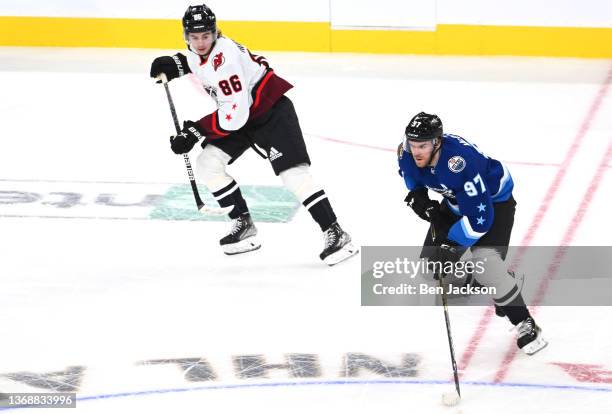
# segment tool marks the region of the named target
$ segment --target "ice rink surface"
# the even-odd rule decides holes
[[[334,413],[612,413],[612,338],[607,307],[541,307],[532,309],[550,345],[532,358],[515,352],[510,324],[480,307],[451,307],[450,312],[464,399],[455,409],[441,406],[441,394],[453,388],[442,309],[438,307],[360,307],[360,257],[330,268],[318,261],[323,236],[307,214],[283,190],[268,164],[250,150],[228,170],[240,184],[252,189],[246,201],[261,206],[257,224],[263,245],[259,251],[240,256],[223,256],[217,241],[228,230],[229,222],[194,220],[183,160],[169,151],[168,136],[174,132],[163,89],[147,78],[152,57],[176,51],[149,50],[1,48],[0,155],[0,240],[2,287],[0,291],[0,392],[77,391],[78,405],[67,413],[145,412],[150,413]],[[341,223],[359,245],[420,245],[427,229],[402,203],[406,191],[397,171],[395,150],[408,120],[421,110],[439,114],[447,131],[465,137],[489,155],[505,162],[514,177],[517,208],[512,245],[611,245],[609,203],[612,196],[612,61],[602,60],[523,58],[481,58],[330,54],[264,53],[277,73],[296,85],[289,95],[295,104],[313,163],[312,172],[327,192]],[[180,119],[196,119],[213,110],[212,102],[195,89],[193,79],[185,78],[170,83]],[[37,410],[9,408],[20,413]]]

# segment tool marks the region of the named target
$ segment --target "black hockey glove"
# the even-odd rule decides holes
[[[200,139],[205,138],[197,123],[190,121],[184,121],[183,128],[179,134],[175,136],[170,136],[170,142],[172,151],[176,154],[181,154],[188,153],[195,145]]]
[[[163,56],[155,58],[151,65],[150,77],[155,78],[162,73],[164,73],[169,81],[191,72],[188,65],[186,56],[178,52],[176,55],[170,56]]]
[[[442,268],[446,268],[450,262],[454,267],[454,264],[458,262],[467,249],[467,248],[447,239],[442,242],[440,246],[436,247],[435,253],[429,258],[429,262],[440,262]]]
[[[431,222],[435,215],[437,215],[440,207],[440,203],[429,198],[426,188],[419,188],[409,192],[408,196],[404,200],[420,218],[426,221]]]

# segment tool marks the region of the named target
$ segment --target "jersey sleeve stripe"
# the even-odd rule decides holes
[[[257,90],[255,100],[252,107],[253,110],[256,109],[260,102],[261,93],[265,87],[265,86],[268,81],[272,76],[275,73],[271,70],[266,73],[266,74],[260,83]]]
[[[501,179],[500,178],[499,188],[495,195],[493,195],[493,199],[499,196],[502,191],[506,190],[506,187],[508,183],[511,178],[510,174],[506,166],[502,163],[501,163],[503,170],[503,175]]]
[[[461,220],[461,226],[463,230],[465,235],[469,238],[476,240],[477,240],[482,237],[485,233],[483,232],[478,232],[473,229],[467,216],[464,216]]]
[[[478,232],[473,229],[471,225],[467,216],[465,216],[460,220],[452,225],[448,233],[448,238],[453,241],[454,241],[463,246],[471,246],[479,240],[486,232]]]

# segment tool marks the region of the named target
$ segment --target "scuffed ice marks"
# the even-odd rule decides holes
[[[4,374],[0,376],[5,378],[14,383],[12,387],[6,382],[0,391],[21,392],[28,392],[36,389],[51,392],[74,392],[78,391],[80,387],[85,374],[86,368],[83,366],[72,366],[60,371],[40,373],[26,371]],[[15,384],[21,384],[20,391],[15,390]]]

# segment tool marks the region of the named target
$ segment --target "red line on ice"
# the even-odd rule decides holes
[[[529,246],[541,224],[542,219],[549,209],[552,201],[559,189],[569,167],[583,140],[590,128],[592,122],[608,92],[609,86],[612,80],[612,66],[608,71],[606,78],[600,87],[584,119],[572,144],[568,150],[562,163],[563,168],[559,168],[540,205],[529,227],[520,244],[520,247],[510,267],[515,268],[521,261],[527,246]],[[483,337],[494,313],[490,305],[481,318],[459,362],[459,370],[464,372],[471,361],[479,344]],[[508,352],[506,357],[502,363],[502,367],[510,364],[516,352],[516,345],[512,344],[514,353],[510,357]],[[504,377],[506,371],[500,376],[500,369],[495,379]],[[573,220],[571,226],[576,226],[581,222]],[[606,161],[602,164],[605,166],[609,161]],[[583,215],[579,218],[582,220]]]
[[[329,137],[306,133],[306,135],[319,139],[331,142],[352,146],[365,148],[378,150],[388,152],[396,152],[396,149],[384,147],[358,143],[356,142]],[[554,167],[558,167],[562,164],[558,163],[537,162],[521,161],[512,161],[502,160],[502,162],[506,164],[523,165],[531,166]]]
[[[542,300],[548,288],[550,281],[554,278],[565,255],[569,244],[573,239],[599,187],[607,168],[607,164],[612,158],[612,138],[606,151],[589,186],[585,192],[581,202],[558,248],[556,249],[554,257],[548,268],[546,275],[540,284],[534,300],[534,307],[530,313],[536,314],[536,308]],[[503,361],[496,374],[494,380],[495,383],[503,381],[518,350],[514,344],[508,350]]]
[[[363,144],[351,141],[335,138],[306,133],[306,135],[330,142],[364,148],[390,152],[396,152],[396,148],[390,148],[366,144]],[[517,161],[501,161],[507,164],[549,167],[558,167],[562,164],[556,163],[539,162]],[[202,95],[209,97],[202,87],[197,77],[190,73],[188,77],[191,82]]]

